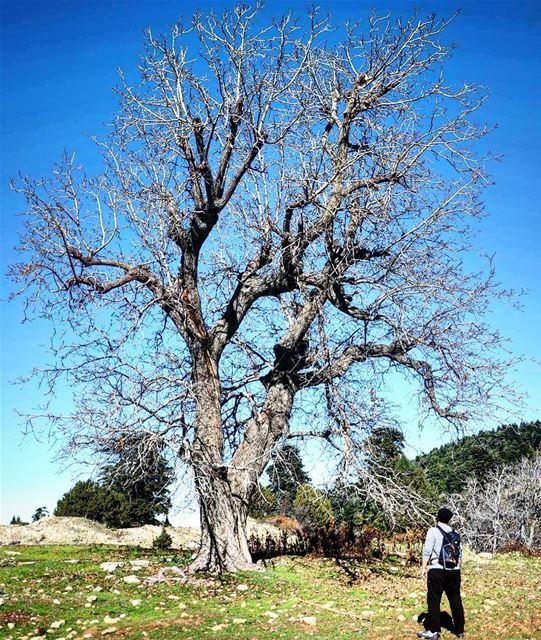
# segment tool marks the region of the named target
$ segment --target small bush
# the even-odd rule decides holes
[[[298,520],[292,517],[284,515],[276,515],[266,519],[265,522],[271,525],[275,526],[284,531],[290,533],[297,533],[301,531],[301,526]]]
[[[257,486],[250,502],[248,513],[249,516],[256,519],[262,519],[271,514],[275,511],[277,503],[276,497],[270,488],[260,485]]]
[[[165,527],[163,527],[160,535],[156,537],[153,541],[153,548],[165,550],[170,548],[173,542],[172,538],[168,532],[167,532]]]
[[[331,525],[323,527],[306,528],[304,533],[305,537],[306,551],[312,555],[340,559],[363,560],[373,554],[373,545],[378,533],[376,529],[371,527],[353,528],[345,524],[337,526]]]
[[[295,514],[303,526],[324,527],[334,524],[334,519],[331,501],[327,495],[308,484],[303,484],[298,488],[294,503],[294,508]]]

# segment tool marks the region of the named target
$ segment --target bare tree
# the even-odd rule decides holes
[[[104,173],[93,179],[83,174],[74,157],[66,157],[47,181],[22,177],[15,187],[27,198],[27,230],[21,244],[23,259],[11,272],[22,283],[28,305],[56,323],[54,367],[43,373],[51,388],[63,373],[77,391],[74,416],[45,416],[68,434],[70,448],[108,449],[104,444],[136,432],[154,448],[157,442],[168,444],[193,470],[201,511],[202,541],[193,569],[233,570],[252,566],[245,531],[248,502],[277,442],[290,438],[321,438],[335,454],[343,478],[362,457],[361,441],[385,410],[377,389],[388,372],[397,369],[417,381],[427,410],[456,425],[482,412],[498,393],[504,364],[498,360],[500,338],[481,321],[489,301],[499,293],[488,275],[466,272],[463,261],[468,249],[469,221],[483,214],[478,190],[486,182],[481,162],[472,150],[487,129],[471,119],[484,98],[474,86],[450,87],[443,78],[442,64],[450,50],[438,41],[448,22],[416,15],[405,22],[372,16],[366,23],[332,31],[329,21],[313,11],[301,25],[288,16],[264,24],[260,9],[243,6],[221,16],[197,14],[189,25],[177,24],[165,38],[148,34],[138,85],[121,78],[119,111],[109,138],[98,143],[103,151]]]
[[[507,546],[519,544],[531,549],[540,548],[541,542],[541,454],[531,458],[525,458],[517,464],[503,466],[490,472],[483,482],[475,478],[470,480],[462,493],[449,496],[448,500],[457,516],[466,539],[475,551],[488,551],[494,553]]]

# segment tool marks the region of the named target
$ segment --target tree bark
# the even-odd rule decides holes
[[[189,567],[191,571],[229,572],[259,568],[252,560],[248,545],[247,528],[248,505],[259,479],[269,460],[275,443],[287,432],[294,394],[294,390],[287,381],[278,381],[269,386],[263,409],[248,422],[243,440],[234,455],[229,465],[225,465],[220,405],[220,386],[217,371],[207,355],[202,366],[194,368],[199,372],[196,418],[196,434],[192,451],[192,462],[195,473],[195,483],[200,505],[201,539],[199,550]]]
[[[217,474],[208,473],[204,483],[198,486],[201,517],[201,538],[200,547],[196,556],[190,566],[190,570],[215,572],[219,573],[258,568],[253,562],[248,548],[247,529],[247,505],[245,500],[240,496],[234,494],[230,483],[226,477],[221,477]]]

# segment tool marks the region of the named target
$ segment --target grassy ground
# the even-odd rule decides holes
[[[334,561],[302,558],[281,558],[269,564],[266,571],[232,576],[223,579],[200,577],[188,584],[170,583],[145,584],[145,579],[165,567],[182,566],[185,558],[164,552],[123,548],[85,547],[2,547],[0,551],[0,638],[19,640],[43,636],[50,640],[94,638],[118,638],[124,640],[148,638],[186,640],[239,638],[245,640],[265,640],[270,638],[327,640],[356,638],[393,640],[411,637],[421,628],[413,619],[425,609],[424,581],[418,578],[418,568],[407,565],[398,557],[354,567],[337,565]],[[502,638],[509,640],[541,639],[541,560],[510,554],[496,559],[473,557],[465,564],[463,588],[468,637],[483,640]],[[105,561],[123,561],[124,565],[109,574],[98,565]],[[150,565],[137,568],[131,561],[149,559]],[[139,584],[131,584],[123,579],[128,576],[137,576]]]

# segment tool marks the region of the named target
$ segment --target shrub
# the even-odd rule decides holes
[[[304,533],[306,550],[308,553],[319,556],[341,559],[364,560],[373,552],[373,543],[378,535],[378,531],[372,527],[355,528],[344,524],[337,526],[331,525],[323,527],[307,528]]]
[[[153,541],[153,548],[166,550],[170,548],[173,542],[172,538],[168,532],[167,532],[165,527],[163,527],[160,535],[156,537]]]
[[[279,528],[286,532],[291,533],[299,533],[301,530],[301,526],[298,520],[289,516],[283,515],[277,515],[267,518],[266,521],[267,523],[274,526]]]
[[[296,516],[303,526],[323,527],[334,523],[333,512],[331,502],[328,496],[310,485],[305,483],[298,488],[293,505]]]
[[[275,495],[269,487],[258,485],[253,495],[249,506],[248,515],[253,518],[260,519],[267,517],[276,510],[277,500]]]

